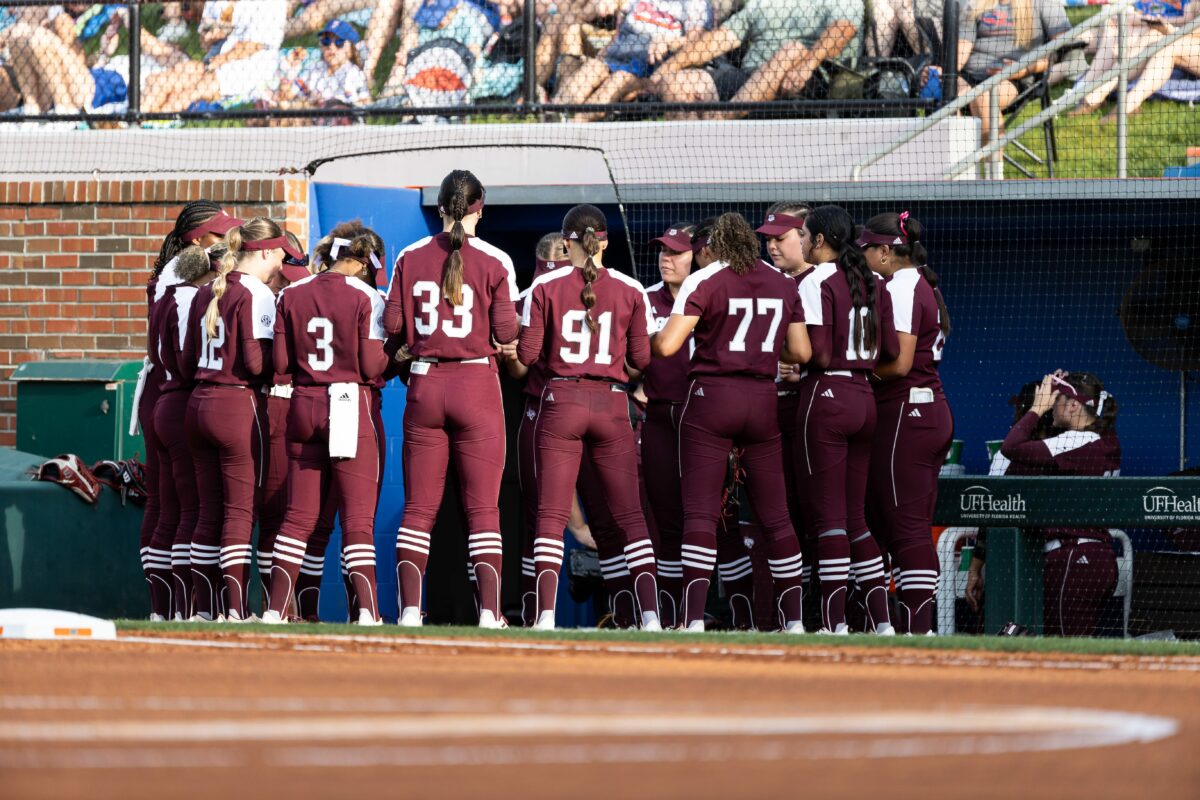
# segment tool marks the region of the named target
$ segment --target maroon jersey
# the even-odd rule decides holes
[[[281,375],[291,375],[294,386],[324,386],[343,382],[365,384],[378,377],[386,366],[383,345],[385,338],[382,322],[384,302],[377,291],[359,279],[330,270],[289,284],[280,294],[275,324],[274,355],[276,372]]]
[[[505,343],[513,341],[519,332],[514,301],[518,293],[511,259],[504,252],[476,237],[469,237],[460,251],[464,262],[463,269],[462,304],[456,307],[443,297],[441,286],[444,263],[450,252],[448,233],[443,233],[417,241],[401,252],[396,262],[384,315],[384,325],[388,334],[401,334],[413,356],[451,360],[468,360],[491,356],[495,350],[491,339]]]
[[[187,332],[192,305],[198,293],[198,288],[185,284],[178,284],[169,287],[151,312],[150,333],[151,359],[157,369],[163,370],[164,380],[163,391],[191,388],[193,384],[191,370],[181,368],[181,355],[184,349],[184,338]]]
[[[743,275],[737,274],[723,262],[718,261],[692,274],[684,282],[676,298],[672,314],[701,317],[694,331],[695,349],[691,362],[690,375],[736,374],[775,379],[788,325],[805,321],[794,282],[777,270],[761,261]]]
[[[800,283],[799,292],[814,348],[814,361],[818,360],[819,341],[829,340],[832,348],[830,361],[824,372],[859,370],[873,370],[880,359],[881,351],[887,356],[894,357],[898,347],[890,293],[885,290],[882,278],[873,274],[871,279],[876,281],[875,294],[875,316],[878,334],[875,348],[868,350],[861,340],[852,344],[853,318],[856,312],[852,304],[849,286],[844,275],[835,264],[827,262],[815,267]],[[826,326],[832,329],[823,336],[811,329]],[[822,373],[820,368],[809,366],[809,374]],[[857,312],[865,318],[865,307]]]
[[[684,346],[670,358],[653,359],[645,371],[643,389],[648,400],[678,403],[687,399],[691,355],[695,345],[693,337],[689,337]],[[665,283],[660,282],[646,290],[654,320],[653,330],[657,332],[664,327],[672,312],[675,300]]]
[[[523,390],[526,395],[539,399],[547,381],[541,361],[529,365]],[[519,307],[523,309],[528,296],[532,290],[531,286],[519,295]],[[546,273],[546,271],[539,271],[534,278]]]
[[[535,280],[527,295],[522,314],[523,331],[518,348],[518,359],[527,366],[541,361],[547,378],[564,377],[606,379],[621,382],[627,381],[626,360],[636,369],[643,369],[650,361],[649,335],[653,325],[646,292],[637,280],[612,270],[600,269],[593,286],[597,300],[590,313],[596,325],[595,332],[589,330],[581,294],[585,283],[582,270],[569,265],[549,273]]]
[[[944,399],[944,391],[938,370],[942,356],[945,339],[941,329],[941,314],[934,291],[917,268],[896,271],[885,283],[892,304],[895,328],[898,333],[910,334],[916,337],[916,347],[911,368],[905,376],[875,383],[876,400],[880,403],[907,399],[911,388],[925,388],[933,390],[935,398]]]
[[[192,302],[183,358],[195,367],[194,377],[197,382],[244,386],[261,384],[271,378],[264,354],[270,354],[269,344],[264,348],[262,341],[269,343],[273,337],[275,317],[275,297],[271,290],[254,276],[236,271],[228,273],[226,289],[218,305],[219,316],[216,335],[210,336],[203,320],[213,295],[212,283],[200,288]]]

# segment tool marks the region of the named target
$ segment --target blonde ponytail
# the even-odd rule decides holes
[[[227,275],[235,269],[241,257],[243,241],[243,229],[241,225],[232,229],[226,234],[225,241],[228,249],[220,262],[217,276],[211,283],[213,297],[208,306],[204,318],[204,324],[209,337],[218,337],[218,323],[220,318],[219,303],[227,288]]]

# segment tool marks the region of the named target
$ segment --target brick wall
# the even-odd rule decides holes
[[[15,384],[8,379],[16,366],[27,361],[82,358],[139,359],[144,355],[146,300],[145,286],[163,240],[183,204],[194,199],[212,199],[238,217],[267,216],[307,240],[307,184],[302,179],[254,179],[250,180],[157,180],[0,182],[0,446],[15,445]]]

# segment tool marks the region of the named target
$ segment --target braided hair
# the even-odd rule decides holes
[[[454,307],[463,303],[462,296],[464,262],[460,251],[468,238],[461,220],[468,215],[470,207],[484,198],[484,186],[469,170],[454,170],[442,180],[438,197],[439,212],[453,219],[453,224],[449,233],[450,252],[443,265],[442,294]]]
[[[598,328],[591,314],[591,309],[595,306],[597,299],[593,285],[598,276],[598,268],[593,257],[601,252],[601,238],[596,234],[607,234],[607,221],[602,211],[594,205],[583,204],[571,208],[564,218],[562,232],[565,239],[578,241],[588,257],[583,267],[584,285],[580,297],[585,309],[585,321],[590,331],[595,332]]]
[[[855,244],[855,225],[847,211],[837,205],[823,205],[812,210],[805,220],[805,226],[814,240],[819,235],[823,236],[825,242],[835,253],[836,266],[842,273],[846,281],[855,313],[852,315],[851,342],[865,352],[875,352],[879,338],[879,325],[876,316],[876,279],[860,249]]]
[[[192,243],[183,240],[183,234],[196,228],[207,222],[223,210],[219,204],[208,200],[198,200],[187,203],[177,216],[174,228],[167,234],[162,243],[159,254],[154,264],[152,277],[158,277],[167,264],[181,251]]]
[[[943,336],[948,337],[952,329],[949,313],[939,286],[939,275],[927,264],[928,258],[927,251],[923,243],[923,225],[905,212],[901,214],[889,212],[874,216],[865,223],[864,228],[873,233],[894,236],[903,240],[903,244],[893,245],[892,250],[898,258],[912,262],[932,288],[939,309],[940,325]]]

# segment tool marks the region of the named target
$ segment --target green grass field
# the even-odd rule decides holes
[[[728,646],[756,646],[792,649],[843,647],[892,648],[900,647],[917,650],[968,650],[1007,653],[1058,653],[1075,655],[1176,656],[1200,656],[1200,642],[1164,642],[1111,639],[970,636],[884,638],[873,636],[834,637],[813,635],[787,636],[776,633],[754,633],[732,632],[689,634],[678,632],[649,633],[627,630],[564,629],[548,633],[518,628],[494,631],[462,626],[431,626],[415,629],[387,625],[373,629],[345,624],[290,624],[282,627],[257,624],[211,626],[188,623],[153,623],[137,620],[117,620],[117,630],[168,635],[185,632],[210,631],[223,634],[273,634],[355,636],[399,636],[436,639],[455,638],[505,639],[519,641],[604,642],[696,644]]]

